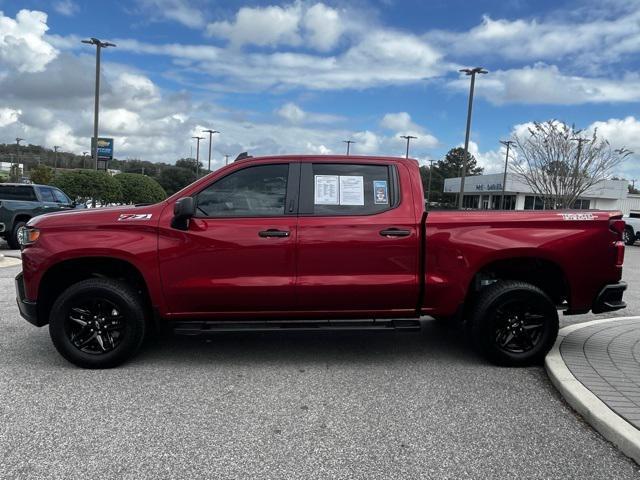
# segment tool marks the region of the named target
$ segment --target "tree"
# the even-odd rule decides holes
[[[431,184],[431,195],[430,200],[436,202],[443,202],[452,200],[445,198],[444,192],[444,180],[447,178],[453,178],[461,176],[463,165],[464,149],[460,147],[456,147],[449,150],[444,159],[439,160],[433,164],[433,168]],[[477,161],[474,156],[467,152],[467,163],[466,176],[479,175],[483,173],[483,168],[477,165]],[[420,170],[424,190],[426,193],[428,185],[429,167],[423,166]]]
[[[49,167],[43,164],[40,164],[33,167],[30,171],[30,178],[33,183],[47,185],[51,183],[53,179],[54,175],[53,170]]]
[[[122,190],[119,182],[106,172],[91,170],[69,170],[65,171],[59,171],[55,176],[51,184],[59,188],[72,198],[83,202],[89,199],[103,203],[114,203],[119,201],[122,197]]]
[[[183,168],[170,166],[172,167],[167,167],[162,170],[158,178],[158,182],[168,195],[171,195],[180,190],[194,181],[194,173],[190,170]]]
[[[543,199],[546,209],[571,208],[579,197],[596,184],[610,177],[611,174],[632,152],[624,148],[613,150],[608,141],[598,138],[596,129],[589,137],[585,132],[563,122],[553,120],[542,123],[535,122],[525,133],[514,134],[513,139],[516,143],[517,155],[510,165],[511,171],[529,186],[531,190]]]
[[[121,173],[113,177],[120,185],[122,195],[120,201],[127,204],[148,203],[156,203],[161,201],[166,198],[166,193],[158,182],[152,178],[144,175],[133,173]]]

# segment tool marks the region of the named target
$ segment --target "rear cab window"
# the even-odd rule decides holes
[[[373,215],[395,208],[399,202],[399,193],[396,170],[394,165],[372,164],[302,163],[300,201],[300,215],[327,216],[352,215]]]
[[[28,185],[0,185],[0,200],[9,200],[32,201],[38,201],[33,187]]]

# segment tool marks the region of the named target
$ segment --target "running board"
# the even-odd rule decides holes
[[[171,322],[174,333],[181,335],[203,335],[224,332],[241,332],[245,331],[258,332],[287,331],[299,331],[303,332],[318,331],[351,331],[374,330],[381,331],[400,330],[404,331],[411,330],[421,330],[419,319],[378,319],[376,320],[328,320],[320,321],[316,320],[241,321],[179,321]]]

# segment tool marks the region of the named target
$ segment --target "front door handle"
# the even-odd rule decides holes
[[[410,235],[411,235],[411,230],[400,229],[392,227],[384,230],[382,230],[379,232],[381,236],[390,237],[406,237]]]
[[[272,237],[277,237],[281,238],[284,237],[288,237],[290,234],[290,232],[276,229],[270,229],[262,231],[261,230],[258,234],[258,235],[263,238]]]

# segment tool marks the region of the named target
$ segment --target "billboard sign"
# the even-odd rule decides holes
[[[96,143],[95,138],[92,138],[92,150],[97,149],[97,157],[98,163],[97,168],[101,170],[106,170],[108,167],[108,162],[113,159],[113,138],[106,138],[98,137]]]

